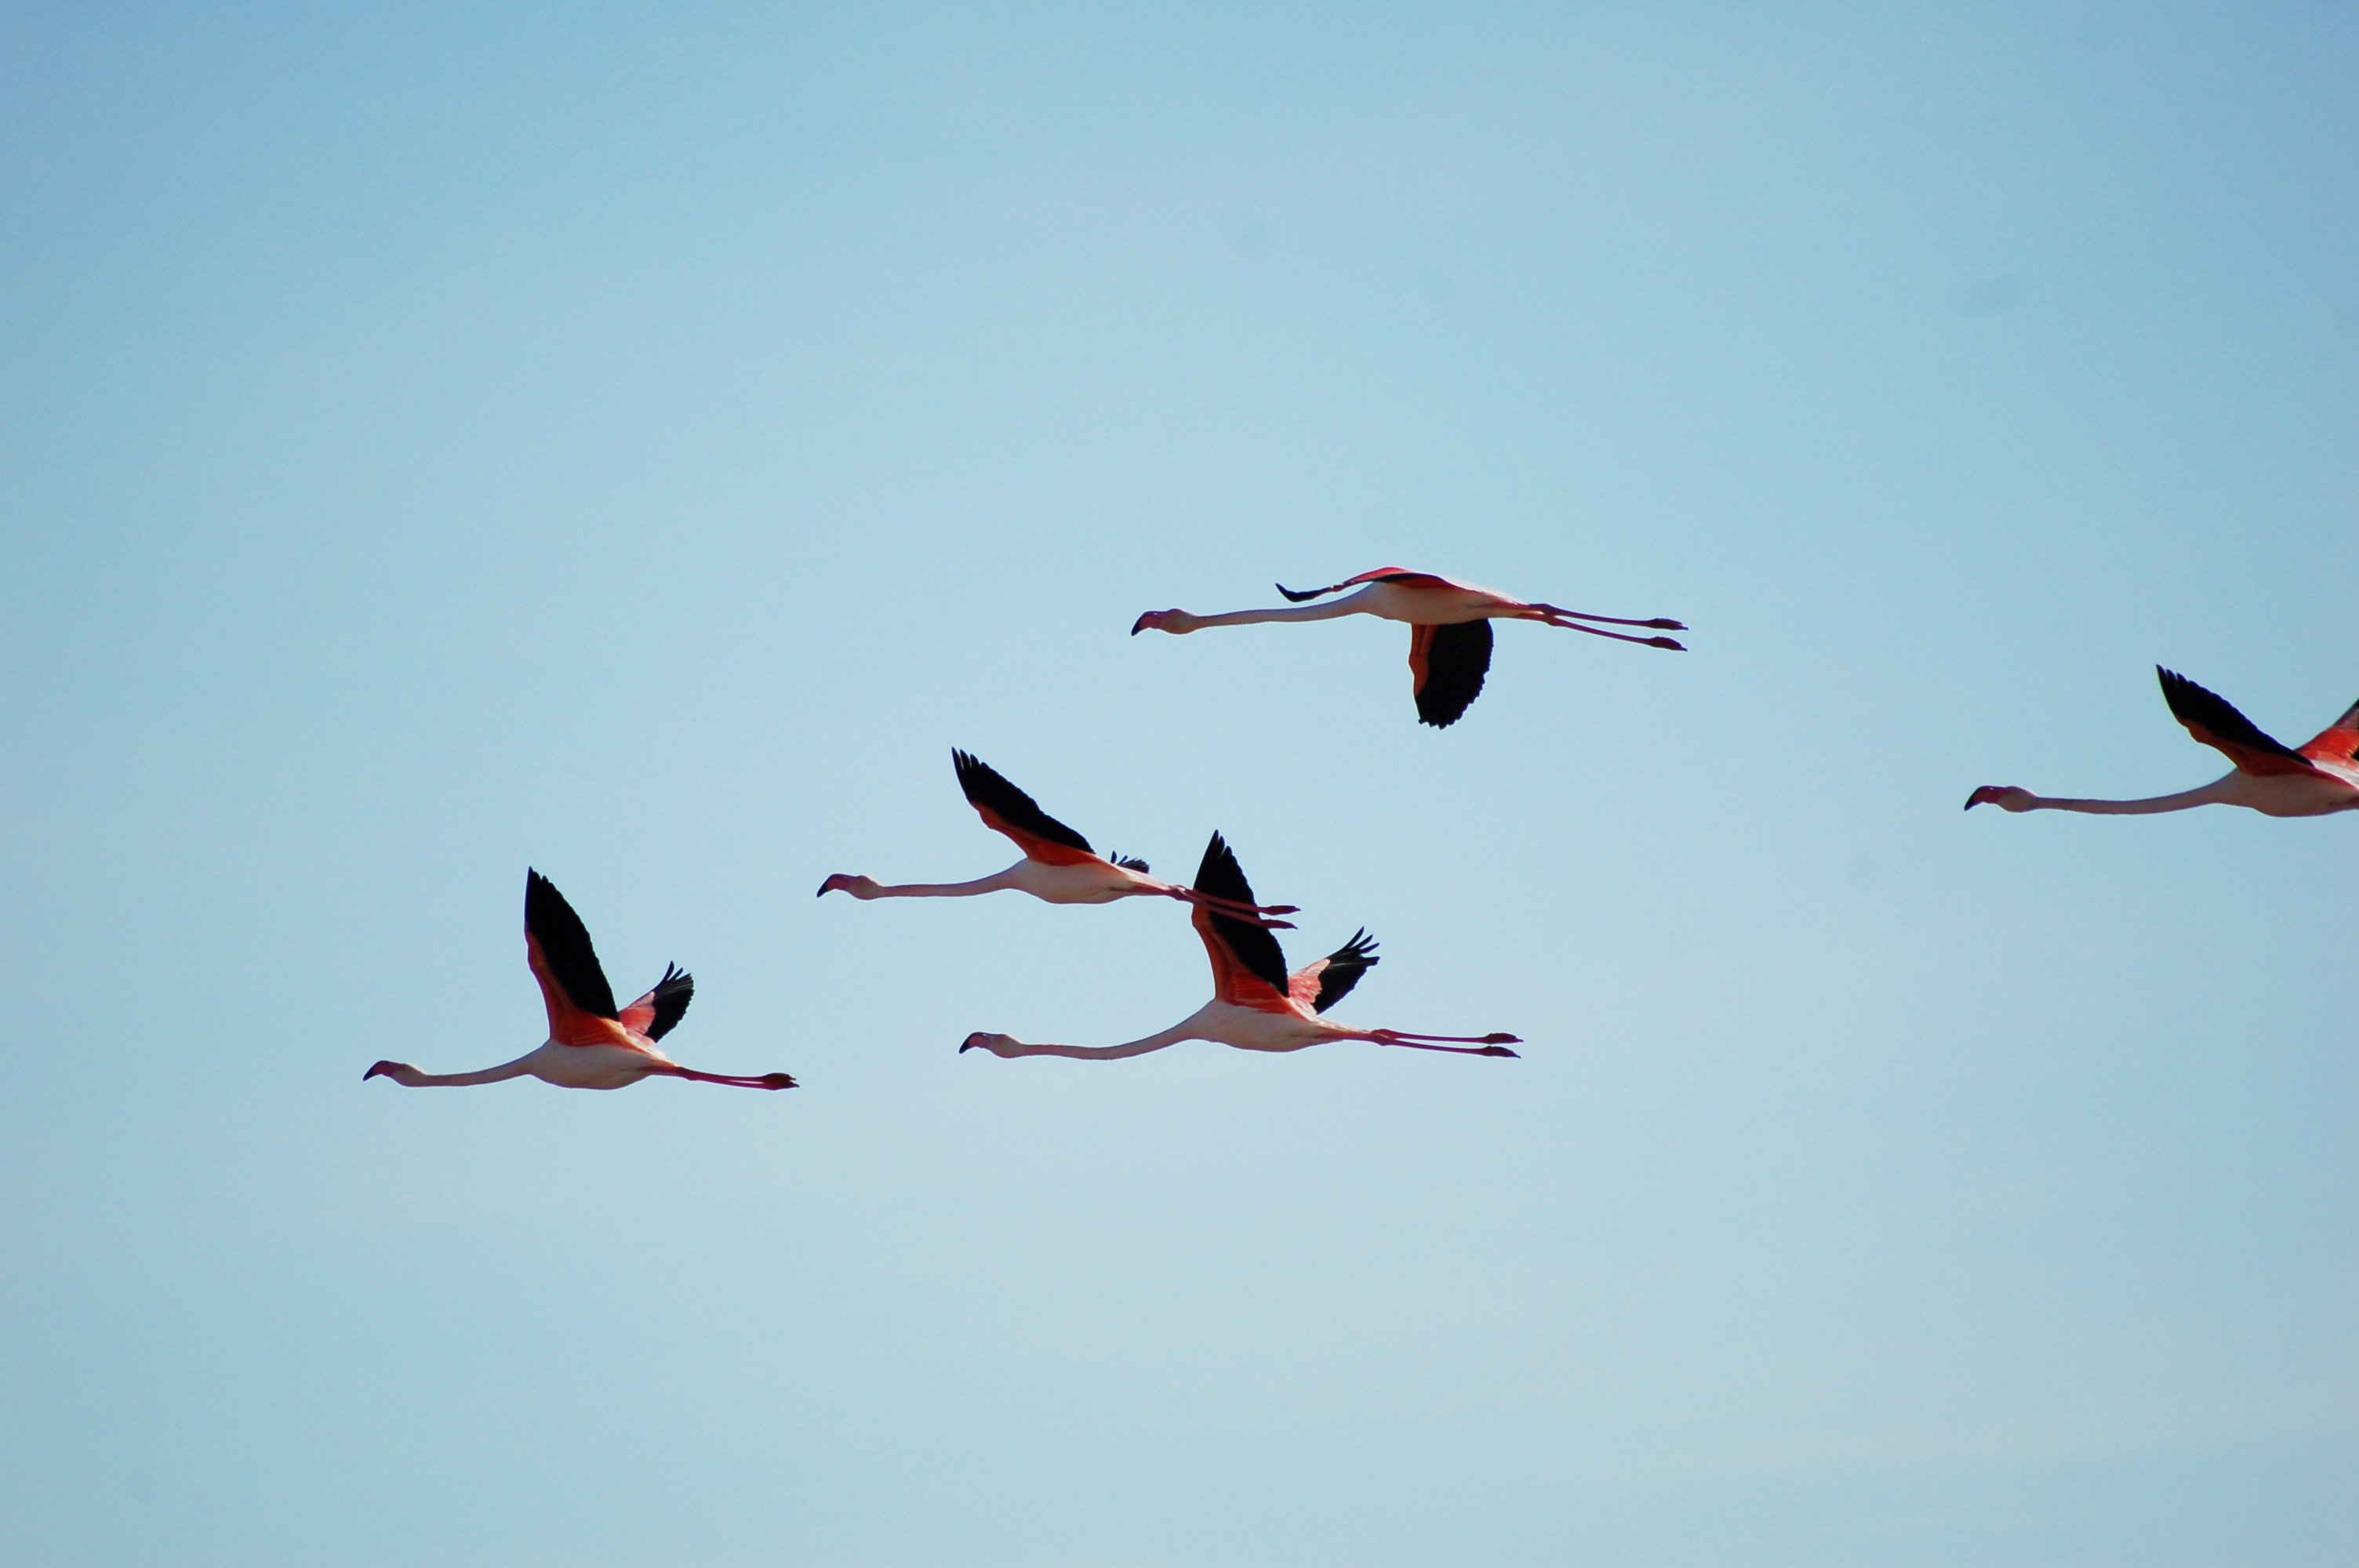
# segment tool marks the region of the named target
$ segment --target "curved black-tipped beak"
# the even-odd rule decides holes
[[[765,1075],[761,1080],[762,1086],[769,1089],[782,1089],[799,1087],[799,1084],[790,1075],[781,1072]]]
[[[1149,612],[1140,616],[1130,630],[1130,634],[1136,636],[1147,625]]]

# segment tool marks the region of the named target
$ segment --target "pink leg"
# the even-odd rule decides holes
[[[695,1081],[753,1088],[779,1089],[799,1087],[794,1079],[786,1073],[773,1073],[757,1076],[743,1076],[709,1074],[674,1065],[658,1070],[662,1073]]]
[[[1515,1057],[1519,1054],[1504,1047],[1508,1043],[1521,1043],[1519,1037],[1507,1033],[1495,1033],[1475,1037],[1414,1035],[1389,1030],[1368,1031],[1364,1037],[1382,1044],[1464,1054]],[[1458,1044],[1438,1044],[1451,1041]]]
[[[1201,905],[1221,914],[1274,929],[1297,929],[1291,922],[1265,917],[1299,913],[1299,906],[1250,906],[1185,889],[1174,888],[1169,895],[1185,902]]]
[[[1650,629],[1675,631],[1687,629],[1683,623],[1668,618],[1635,619],[1611,617],[1568,611],[1552,605],[1538,604],[1531,607],[1545,612],[1548,616],[1622,625],[1639,626]]]
[[[1603,637],[1630,642],[1643,645],[1685,652],[1684,644],[1668,637],[1643,638],[1605,631],[1572,621],[1552,618],[1545,618],[1545,623],[1559,628],[1574,630]],[[1658,622],[1622,622],[1628,624],[1654,625]]]

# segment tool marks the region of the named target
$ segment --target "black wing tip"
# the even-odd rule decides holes
[[[2225,698],[2180,675],[2158,665],[2156,668],[2168,706],[2180,723],[2208,733],[2215,741],[2245,747],[2261,753],[2311,766],[2310,759],[2264,731]]]
[[[1290,988],[1282,949],[1267,926],[1199,905],[1227,948],[1247,970],[1283,997]],[[1256,903],[1252,889],[1233,850],[1218,829],[1212,832],[1196,878],[1195,890],[1235,904],[1250,906]]]
[[[619,1017],[614,999],[585,925],[552,881],[528,866],[526,907],[526,930],[538,944],[557,984],[573,1006],[594,1016],[611,1019]]]
[[[1414,688],[1413,695],[1420,723],[1444,730],[1460,719],[1483,691],[1495,644],[1490,620],[1479,620],[1434,627],[1425,643],[1426,671],[1424,681]]]
[[[690,974],[668,962],[665,973],[650,993],[655,1014],[647,1033],[651,1040],[659,1040],[679,1023],[692,1000],[695,981]]]
[[[1312,1002],[1312,1011],[1323,1013],[1353,990],[1366,970],[1381,961],[1374,953],[1377,944],[1363,926],[1339,948],[1328,956],[1319,976],[1319,990]]]
[[[1149,864],[1145,860],[1136,857],[1124,857],[1117,853],[1107,856],[1111,862],[1118,867],[1143,874],[1148,874],[1152,871]]]

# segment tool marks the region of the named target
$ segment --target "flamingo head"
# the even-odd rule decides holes
[[[1994,804],[2009,812],[2019,812],[2029,809],[2036,798],[2028,791],[2014,786],[1986,786],[1976,787],[1962,808],[1968,810],[1980,804]]]
[[[961,1054],[973,1049],[981,1048],[1001,1055],[1006,1054],[1003,1047],[1016,1045],[1016,1042],[1010,1036],[982,1032],[976,1032],[970,1034],[959,1049]]]
[[[412,1078],[420,1076],[420,1070],[412,1065],[387,1060],[378,1060],[364,1074],[364,1082],[381,1075],[390,1077],[398,1083],[408,1083]]]
[[[875,897],[878,886],[871,878],[842,873],[829,875],[814,896],[822,896],[831,891],[844,891],[856,898],[866,899]]]
[[[789,1075],[782,1071],[763,1075],[759,1081],[762,1087],[774,1090],[797,1087],[799,1083]]]
[[[1130,630],[1134,636],[1143,630],[1152,628],[1177,634],[1183,634],[1195,629],[1199,619],[1182,610],[1173,609],[1166,611],[1144,612]]]

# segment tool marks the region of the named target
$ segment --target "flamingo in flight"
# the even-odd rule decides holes
[[[1249,1050],[1289,1052],[1331,1041],[1351,1040],[1474,1055],[1513,1057],[1517,1036],[1496,1033],[1478,1037],[1454,1037],[1355,1028],[1323,1018],[1325,1011],[1349,993],[1367,968],[1377,963],[1374,942],[1363,928],[1340,948],[1289,976],[1278,941],[1267,929],[1223,912],[1227,905],[1251,906],[1253,892],[1232,850],[1216,831],[1209,844],[1197,877],[1197,886],[1220,896],[1220,904],[1198,904],[1190,916],[1212,960],[1215,998],[1178,1025],[1135,1042],[1102,1047],[1024,1043],[1008,1035],[976,1032],[959,1049],[984,1049],[1004,1058],[1046,1054],[1084,1059],[1111,1059],[1140,1055],[1188,1039],[1202,1039]]]
[[[1133,636],[1149,627],[1180,635],[1206,627],[1265,622],[1322,620],[1360,613],[1408,623],[1413,628],[1408,661],[1413,675],[1413,693],[1421,722],[1441,729],[1456,722],[1481,690],[1491,661],[1493,619],[1527,620],[1654,647],[1683,652],[1685,645],[1669,637],[1636,637],[1582,622],[1591,622],[1668,631],[1686,630],[1682,622],[1665,618],[1633,620],[1571,611],[1549,604],[1525,602],[1494,590],[1439,576],[1388,567],[1366,572],[1325,588],[1299,592],[1277,584],[1278,592],[1299,608],[1246,611],[1201,617],[1179,609],[1142,613],[1132,628]],[[1323,604],[1305,606],[1306,601],[1359,585],[1361,590]]]
[[[1219,903],[1230,914],[1265,925],[1291,930],[1291,923],[1266,917],[1298,913],[1297,906],[1258,906],[1171,884],[1149,875],[1147,862],[1135,858],[1098,856],[1082,835],[1043,812],[1033,798],[972,754],[953,749],[954,770],[962,791],[986,826],[1013,840],[1024,853],[1024,860],[991,876],[960,883],[881,885],[869,877],[838,873],[825,879],[816,896],[841,890],[862,901],[890,897],[965,897],[1013,888],[1053,903],[1103,903],[1131,896],[1160,895],[1196,904]]]
[[[2018,787],[1984,785],[1973,791],[1964,808],[1989,802],[2009,812],[2052,809],[2098,814],[2147,814],[2182,810],[2214,803],[2244,806],[2273,816],[2309,816],[2359,807],[2359,701],[2307,744],[2290,749],[2268,736],[2225,699],[2175,672],[2157,666],[2163,695],[2173,714],[2196,740],[2221,751],[2234,763],[2234,770],[2214,783],[2174,795],[2125,801],[2040,797]]]
[[[552,883],[528,869],[526,904],[527,957],[542,992],[549,1018],[549,1039],[537,1049],[506,1065],[471,1073],[429,1075],[408,1064],[380,1059],[364,1076],[364,1081],[382,1075],[408,1087],[468,1086],[530,1076],[560,1087],[619,1089],[653,1075],[762,1089],[795,1088],[796,1081],[784,1072],[751,1076],[716,1075],[688,1069],[671,1061],[655,1044],[680,1021],[693,995],[692,977],[669,965],[657,986],[626,1008],[618,1010],[584,924]]]

